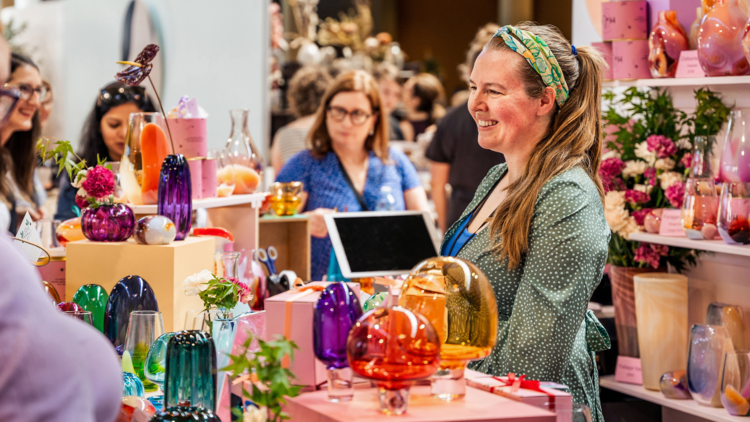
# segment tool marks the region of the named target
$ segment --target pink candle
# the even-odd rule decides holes
[[[602,2],[602,36],[605,41],[642,39],[648,38],[649,32],[648,24],[647,5],[647,1],[618,1],[614,2]]]
[[[218,196],[217,189],[217,167],[216,158],[207,158],[202,160],[202,184],[201,188],[202,192],[202,198],[214,198]]]
[[[202,176],[203,158],[190,158],[187,160],[188,162],[191,178],[192,199],[202,199]]]
[[[613,76],[615,80],[620,80],[647,79],[651,78],[648,62],[649,47],[648,46],[648,40],[634,40],[632,41],[616,41],[612,43],[613,51]]]
[[[187,158],[192,158],[205,157],[207,154],[207,119],[203,118],[170,118],[168,121],[175,146],[176,153],[182,154]]]

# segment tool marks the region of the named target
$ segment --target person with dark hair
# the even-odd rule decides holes
[[[40,135],[41,128],[38,111],[46,97],[47,91],[43,84],[38,67],[29,58],[13,52],[11,58],[10,76],[4,86],[6,88],[15,88],[21,93],[20,98],[4,127],[0,131],[0,152],[4,158],[0,160],[0,174],[8,178],[9,190],[6,194],[6,199],[16,210],[12,213],[9,230],[15,234],[17,224],[27,211],[34,220],[44,219],[44,212],[41,207],[46,197],[44,190],[35,188],[34,177],[36,162],[36,143]]]
[[[129,86],[121,82],[113,82],[103,88],[85,122],[80,143],[80,151],[78,155],[90,165],[96,165],[98,159],[108,161],[120,161],[124,153],[129,117],[130,113],[154,112],[155,108],[142,87],[138,86]],[[61,180],[57,211],[55,218],[63,220],[75,217],[72,207],[75,203],[75,197],[77,189],[72,186],[66,173]]]
[[[271,163],[277,174],[289,158],[306,148],[305,141],[314,121],[316,113],[326,90],[333,79],[325,68],[317,66],[305,66],[297,71],[291,79],[287,96],[290,108],[297,119],[282,127],[276,132],[271,150]]]
[[[609,336],[587,305],[603,274],[611,232],[604,215],[604,189],[598,173],[601,162],[601,90],[605,61],[593,47],[573,47],[555,26],[526,23],[500,28],[478,57],[471,72],[469,108],[478,128],[478,143],[482,148],[505,154],[506,162],[491,169],[477,190],[473,200],[444,237],[441,255],[458,257],[474,263],[490,280],[498,307],[497,343],[488,357],[468,364],[471,369],[498,376],[510,373],[525,374],[527,379],[554,382],[567,386],[574,403],[589,406],[594,422],[603,422],[595,352],[610,348]]]
[[[402,94],[402,101],[406,111],[406,119],[401,122],[400,126],[406,141],[415,141],[417,136],[425,132],[428,128],[434,124],[445,114],[445,110],[441,104],[444,100],[444,89],[438,78],[431,74],[427,73],[421,73],[407,80],[403,87]]]
[[[393,113],[397,108],[400,101],[402,88],[398,81],[399,73],[398,68],[394,65],[385,61],[373,69],[372,74],[378,85],[383,104],[383,115],[389,119],[389,140],[396,141],[404,140],[404,135],[400,126],[400,121]]]

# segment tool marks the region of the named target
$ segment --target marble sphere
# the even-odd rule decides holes
[[[174,222],[167,217],[159,215],[151,215],[139,219],[136,225],[134,236],[137,243],[147,245],[166,245],[171,243],[176,238],[176,228]]]

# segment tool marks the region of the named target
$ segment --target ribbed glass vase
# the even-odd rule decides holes
[[[170,340],[167,347],[166,368],[164,386],[164,408],[175,406],[187,407],[192,406],[199,406],[212,411],[215,410],[217,387],[216,377],[217,365],[216,351],[213,340],[209,334],[198,330],[189,330],[176,333]]]
[[[190,171],[187,160],[181,153],[166,156],[162,165],[159,182],[157,203],[158,207],[157,213],[170,219],[174,222],[176,230],[175,240],[184,240],[190,232],[192,216],[192,192]]]

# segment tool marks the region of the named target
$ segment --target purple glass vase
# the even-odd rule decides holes
[[[84,236],[91,241],[106,242],[119,242],[127,240],[133,233],[135,225],[135,217],[132,209],[123,204],[115,204],[113,205],[102,205],[95,209],[89,208],[84,209],[81,219],[81,226]]]
[[[315,356],[326,365],[328,372],[328,397],[330,401],[338,402],[351,400],[353,396],[352,381],[352,373],[348,363],[346,346],[349,333],[356,322],[362,315],[362,309],[355,293],[343,282],[334,282],[323,290],[315,308],[313,326]]]
[[[174,222],[176,229],[176,235],[175,240],[184,240],[190,232],[192,215],[192,199],[191,178],[188,163],[183,154],[173,154],[167,156],[162,165],[159,182],[158,193],[158,214],[169,218]]]

